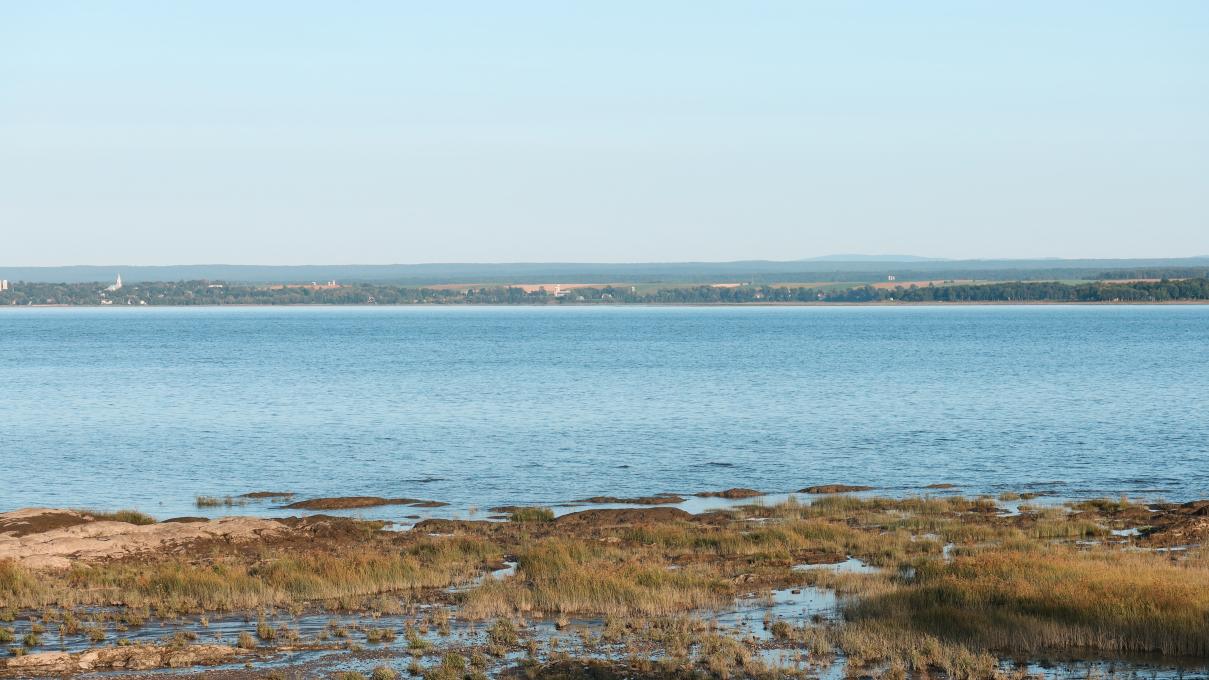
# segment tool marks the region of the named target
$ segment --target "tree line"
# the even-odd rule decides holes
[[[1034,281],[893,286],[786,286],[752,285],[728,286],[701,285],[648,288],[608,286],[574,288],[557,295],[551,290],[528,291],[518,286],[418,287],[366,284],[352,284],[335,287],[313,286],[269,286],[200,281],[142,283],[107,292],[103,284],[76,284],[14,283],[0,294],[0,305],[138,306],[239,305],[288,305],[311,304],[344,305],[473,304],[695,304],[953,302],[1057,302],[1074,303],[1121,302],[1159,302],[1209,300],[1209,277],[1152,281],[1067,283]]]

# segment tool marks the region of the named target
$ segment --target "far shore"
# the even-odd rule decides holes
[[[1200,306],[1209,304],[1209,300],[1170,300],[1164,301],[913,301],[829,302],[725,302],[709,303],[703,302],[681,303],[672,302],[552,303],[445,303],[377,304],[303,303],[270,304],[250,303],[179,305],[80,305],[58,304],[0,305],[0,310],[40,308],[118,309],[258,308],[334,308],[409,308],[432,307],[571,308],[662,307],[899,307],[995,306],[1000,307],[1025,306]]]

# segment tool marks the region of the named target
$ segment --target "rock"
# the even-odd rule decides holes
[[[1179,511],[1183,514],[1191,516],[1209,516],[1209,500],[1198,500],[1185,503],[1180,506]]]
[[[1,667],[7,670],[14,670],[33,675],[44,675],[64,673],[76,670],[75,661],[70,653],[56,651],[31,653],[11,658]]]
[[[226,662],[242,651],[226,645],[193,645],[179,648],[153,645],[133,645],[120,647],[108,647],[90,650],[76,654],[64,652],[39,652],[9,659],[6,664],[0,663],[0,668],[11,671],[17,671],[23,676],[56,675],[75,672],[118,669],[133,670],[144,670],[167,667],[180,668]]]
[[[569,525],[586,526],[612,526],[651,523],[661,523],[693,520],[693,515],[683,510],[676,508],[646,508],[640,509],[632,508],[630,509],[592,509],[567,514],[555,519],[554,524],[561,526]]]
[[[869,486],[838,484],[829,484],[825,485],[819,485],[807,487],[799,490],[798,493],[819,494],[828,494],[866,491],[874,489],[874,487]]]
[[[0,534],[0,561],[10,559],[27,568],[64,568],[72,562],[117,558],[153,552],[171,551],[198,542],[216,540],[226,543],[248,543],[288,534],[292,529],[275,520],[246,517],[226,517],[221,519],[192,523],[163,523],[140,525],[111,521],[92,521],[31,533],[12,532]],[[17,511],[13,513],[0,513],[0,522],[9,521],[27,511]],[[60,514],[70,511],[51,511]]]
[[[1209,543],[1209,500],[1198,500],[1176,506],[1172,505],[1157,506],[1157,511],[1145,518],[1136,518],[1138,523],[1150,525],[1142,531],[1142,543],[1155,547],[1173,547]]]
[[[284,499],[293,497],[295,494],[291,492],[259,491],[241,494],[239,498],[258,499]]]
[[[405,505],[417,507],[439,507],[447,504],[436,501],[410,498],[388,498],[369,496],[350,496],[348,497],[332,497],[312,499],[294,502],[281,507],[288,509],[325,510],[352,509],[393,505]]]
[[[765,495],[764,493],[753,489],[745,488],[732,488],[721,491],[714,491],[700,492],[694,495],[701,497],[715,497],[727,499],[742,499]]]
[[[84,513],[71,510],[43,508],[25,508],[0,514],[0,537],[7,536],[15,538],[88,523],[94,521],[92,517]]]
[[[670,494],[660,494],[655,496],[633,497],[626,498],[610,496],[597,496],[576,501],[576,503],[607,504],[626,504],[649,505],[677,504],[684,502],[684,498]]]
[[[54,555],[32,555],[16,560],[23,566],[28,569],[53,571],[70,569],[72,565],[72,561],[66,557]]]
[[[957,485],[950,483],[933,483],[935,484],[930,484],[922,488],[929,489],[950,489],[957,488]]]

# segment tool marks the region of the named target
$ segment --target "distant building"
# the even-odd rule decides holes
[[[9,290],[9,284],[8,280],[4,279],[0,279],[0,292],[7,291]]]
[[[896,280],[896,276],[894,275],[888,275],[886,280],[892,282]]]
[[[120,290],[123,286],[122,279],[119,273],[116,277],[115,283],[106,288],[106,291],[110,292],[114,292]]]

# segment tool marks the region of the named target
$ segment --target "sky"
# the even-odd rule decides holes
[[[115,1],[107,2],[0,2],[0,265],[245,263],[254,264],[567,261],[618,262],[808,258],[836,253],[896,253],[955,258],[1042,257],[1177,257],[1209,254],[1209,2],[1196,1],[710,2],[528,2]]]

